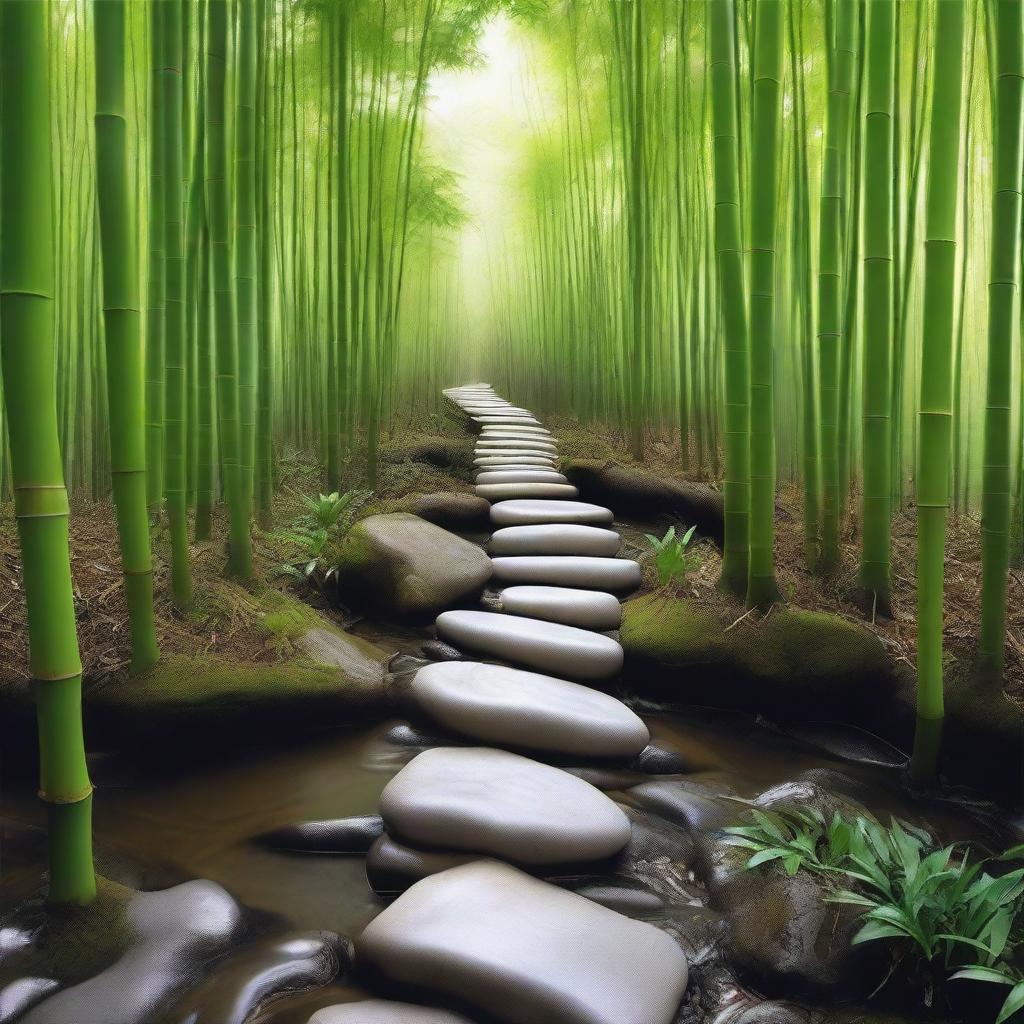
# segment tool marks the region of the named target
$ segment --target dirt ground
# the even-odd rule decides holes
[[[293,552],[274,532],[254,531],[255,584],[246,587],[224,577],[226,522],[218,515],[212,541],[192,546],[196,600],[189,614],[180,613],[170,602],[166,566],[167,534],[160,523],[154,525],[156,612],[161,649],[172,654],[212,653],[245,662],[274,660],[283,656],[259,627],[259,589],[269,586],[284,590],[294,584],[277,569]],[[784,600],[804,608],[830,611],[872,628],[896,661],[915,666],[916,521],[912,505],[896,511],[893,522],[893,617],[866,616],[857,602],[857,494],[851,494],[842,537],[842,567],[833,579],[823,580],[805,565],[801,491],[796,484],[779,481],[776,520],[776,558],[778,585]],[[86,678],[98,680],[127,666],[127,620],[121,587],[115,521],[110,502],[72,501],[71,549],[80,642]],[[950,676],[970,667],[974,657],[980,610],[980,523],[971,515],[951,516],[947,547],[945,638]],[[17,535],[11,507],[0,505],[0,667],[17,676],[27,676],[27,648]],[[406,425],[383,443],[379,486],[372,499],[377,504],[411,493],[469,489],[466,472],[455,475],[426,464],[401,458],[402,449],[426,432],[436,434],[440,429],[435,421],[420,428]],[[273,512],[276,527],[285,527],[301,512],[301,495],[315,495],[323,486],[316,454],[284,446],[278,451],[279,486]],[[623,439],[613,430],[550,417],[547,423],[560,438],[565,457],[610,458],[636,466]],[[1011,569],[1008,599],[1009,617],[1005,690],[1024,707],[1024,571]],[[697,550],[701,560],[683,588],[692,597],[742,617],[744,609],[717,591],[721,555],[713,544],[702,541]],[[650,438],[643,467],[659,475],[696,479],[681,471],[678,444]],[[641,530],[623,531],[632,556],[645,560],[650,548]],[[363,467],[355,461],[346,466],[343,487],[358,487]],[[307,587],[303,596],[327,610],[328,601]],[[458,424],[451,419],[441,429],[458,432]],[[342,621],[350,622],[343,611],[332,612]]]

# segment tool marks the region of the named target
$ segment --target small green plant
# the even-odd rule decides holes
[[[665,586],[675,583],[682,583],[690,572],[700,564],[700,557],[689,551],[688,547],[697,527],[693,525],[680,539],[676,535],[675,525],[672,525],[661,539],[652,534],[645,534],[654,549],[654,556],[660,585]]]
[[[296,518],[290,527],[275,532],[274,537],[297,549],[297,556],[277,566],[278,574],[292,576],[301,580],[309,580],[320,565],[321,559],[328,542],[348,526],[355,511],[367,498],[368,492],[348,491],[343,493],[320,494],[316,497],[302,496],[302,502],[307,511]],[[332,567],[325,572],[325,579],[330,579],[334,571]]]
[[[836,813],[828,824],[820,811],[812,810],[752,811],[754,823],[725,829],[728,843],[754,851],[746,864],[748,870],[778,860],[791,876],[802,868],[827,876],[834,888],[828,901],[863,908],[862,925],[851,941],[855,944],[877,941],[911,942],[915,962],[925,968],[926,985],[925,1000],[930,1005],[933,975],[1001,984],[1011,988],[994,1024],[1002,1024],[1024,1008],[1024,976],[1013,961],[1013,952],[1024,940],[1024,868],[993,875],[985,870],[988,860],[971,860],[969,847],[959,851],[955,844],[938,848],[930,833],[894,819],[888,828],[861,816],[851,823]],[[1024,848],[1016,847],[1003,854],[1000,860],[1020,857]],[[840,879],[846,879],[853,885],[842,889]]]

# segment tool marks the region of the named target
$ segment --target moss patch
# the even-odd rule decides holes
[[[45,904],[41,895],[26,905],[17,925],[32,930],[33,938],[31,945],[6,957],[0,965],[0,987],[20,977],[31,976],[53,978],[67,985],[75,984],[97,974],[115,961],[128,949],[135,936],[125,913],[127,905],[136,894],[134,890],[97,875],[97,898],[88,906],[51,907]]]
[[[893,697],[893,668],[880,642],[871,632],[832,614],[775,608],[765,617],[750,615],[732,623],[718,610],[660,593],[650,593],[625,602],[621,638],[627,661],[627,676],[638,689],[652,685],[675,701],[733,707],[776,716],[818,716],[870,704],[877,717],[879,695]]]

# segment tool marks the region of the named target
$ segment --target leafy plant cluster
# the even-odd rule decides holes
[[[958,851],[956,844],[938,848],[930,833],[894,819],[888,828],[861,816],[850,822],[836,812],[829,821],[819,810],[755,811],[753,824],[725,829],[728,844],[754,851],[745,866],[750,870],[777,860],[791,876],[803,868],[827,878],[833,890],[828,901],[862,908],[862,925],[852,940],[853,944],[877,941],[907,943],[914,962],[949,978],[1001,984],[1010,989],[994,1024],[1002,1024],[1024,1008],[1024,974],[1014,962],[1014,952],[1024,939],[1024,868],[991,874],[986,867],[1024,855],[1024,847],[1014,847],[993,860],[971,859],[969,846]]]
[[[682,583],[688,574],[700,564],[700,557],[688,549],[697,526],[691,526],[681,538],[677,536],[674,524],[667,531],[661,539],[652,534],[645,534],[652,546],[660,585],[665,586]]]
[[[306,511],[296,518],[289,527],[275,532],[274,536],[298,551],[296,555],[278,566],[278,574],[292,576],[303,581],[309,580],[321,565],[322,557],[329,541],[338,538],[351,524],[353,515],[368,497],[369,492],[352,490],[342,493],[320,494],[316,497],[304,495],[301,499]],[[332,566],[326,570],[325,578],[329,579],[334,570]]]

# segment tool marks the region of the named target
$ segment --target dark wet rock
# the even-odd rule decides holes
[[[642,783],[628,790],[627,797],[631,802],[691,831],[701,833],[714,830],[736,822],[743,815],[744,805],[732,796],[732,792],[724,780],[711,782],[712,776],[705,774],[702,778],[662,779]]]
[[[629,822],[622,810],[600,791],[561,770],[506,751],[479,747],[464,748],[442,747],[423,751],[392,779],[381,794],[379,807],[387,829],[402,839],[420,846],[478,851],[526,864],[550,864],[603,859],[620,851],[631,836]]]
[[[630,769],[637,772],[655,775],[678,774],[688,771],[690,766],[681,755],[674,751],[668,750],[652,745],[647,745],[630,763]]]
[[[371,847],[366,860],[366,873],[368,884],[377,894],[386,895],[403,892],[417,882],[426,877],[475,860],[486,858],[485,854],[451,850],[425,850],[403,843],[384,833]]]
[[[422,650],[425,656],[435,661],[456,661],[464,659],[466,656],[458,649],[450,644],[434,639],[425,642],[422,646]]]
[[[333,932],[303,932],[277,937],[241,951],[217,967],[217,973],[188,997],[174,1015],[176,1024],[245,1024],[270,1000],[283,995],[322,987],[332,981],[351,960],[351,951],[345,941]]]
[[[338,587],[343,600],[367,606],[394,617],[427,617],[481,592],[491,573],[490,559],[479,547],[414,515],[402,513],[372,515],[355,524],[339,546],[336,555]]]
[[[487,531],[490,523],[489,515],[490,503],[485,499],[472,494],[456,493],[425,494],[416,499],[413,509],[416,515],[444,529],[456,532]]]
[[[651,925],[631,919],[495,861],[482,861],[455,868],[417,883],[371,922],[356,942],[358,962],[387,983],[430,988],[507,1024],[535,1024],[542,1020],[562,1024],[671,1024],[686,986],[687,970],[684,956],[671,937]]]
[[[394,1001],[373,999],[354,1002],[323,1008],[315,1013],[307,1024],[473,1024],[468,1018],[450,1011]]]
[[[638,888],[605,884],[584,885],[574,890],[578,894],[609,909],[630,917],[643,918],[657,914],[665,908],[665,902],[658,894]]]
[[[0,1024],[12,1024],[43,999],[52,994],[61,986],[55,979],[38,977],[26,977],[15,980],[0,989]]]
[[[905,769],[909,762],[909,756],[884,739],[857,727],[839,722],[808,722],[785,725],[782,730],[788,735],[812,747],[849,762],[896,769]]]
[[[468,438],[462,438],[438,436],[434,437],[427,436],[416,439],[413,443],[399,447],[392,447],[383,454],[388,461],[397,462],[409,461],[426,463],[441,468],[460,468],[468,465],[472,458],[473,442]]]
[[[835,615],[792,609],[774,609],[768,616],[746,616],[738,622],[709,606],[652,592],[625,602],[620,637],[625,655],[624,675],[638,692],[655,693],[674,702],[742,710],[776,720],[817,720],[833,717],[876,723],[895,703],[895,667],[875,633]]]
[[[126,916],[136,938],[120,958],[98,974],[43,1000],[23,1018],[23,1024],[141,1024],[196,981],[207,961],[229,949],[241,922],[240,906],[217,884],[205,880],[191,881],[163,891],[137,894],[127,905]]]
[[[700,533],[721,543],[724,529],[724,510],[722,494],[704,484],[675,480],[632,467],[627,468],[613,461],[574,460],[563,464],[563,472],[586,500],[608,505],[622,518],[634,518],[646,522],[667,517],[679,519],[689,525],[696,525]]]
[[[388,730],[385,736],[386,741],[397,746],[416,748],[424,748],[448,745],[458,745],[460,741],[456,738],[449,736],[443,736],[418,729],[406,723],[399,723]]]
[[[812,1024],[813,1018],[807,1010],[794,1004],[774,1001],[764,1002],[741,998],[734,1003],[723,1008],[713,1018],[709,1024]]]
[[[384,831],[381,817],[374,815],[367,815],[344,818],[307,821],[289,825],[266,833],[256,839],[260,844],[276,849],[294,852],[325,853],[354,853],[367,851]]]

